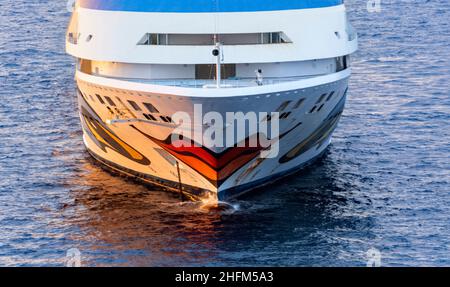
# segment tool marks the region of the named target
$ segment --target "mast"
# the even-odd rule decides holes
[[[215,38],[214,43],[215,41],[215,48],[213,52],[213,55],[216,56],[216,84],[217,88],[220,88],[221,86],[221,60],[222,54],[221,47],[221,43],[217,41],[217,35],[215,35],[214,38]]]
[[[212,55],[216,56],[216,86],[217,88],[221,88],[221,67],[222,49],[220,41],[219,43],[218,32],[218,27],[219,21],[218,17],[219,9],[219,0],[215,0],[216,9],[215,22],[215,29],[214,40],[215,48]]]

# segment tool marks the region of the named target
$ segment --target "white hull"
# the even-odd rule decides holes
[[[210,90],[211,97],[186,95],[187,89],[164,87],[110,79],[77,73],[77,81],[79,89],[79,100],[85,145],[93,156],[108,167],[148,182],[164,186],[179,192],[181,180],[183,193],[193,199],[209,196],[222,200],[229,199],[249,190],[272,181],[296,170],[311,162],[326,150],[344,108],[350,69],[331,75],[264,87],[258,87],[239,89],[220,89],[223,95]],[[280,119],[279,155],[275,158],[260,158],[260,151],[243,151],[237,154],[226,148],[212,151],[206,149],[191,151],[178,151],[170,146],[169,139],[176,125],[162,121],[159,116],[170,116],[179,111],[184,111],[193,116],[193,108],[195,104],[202,104],[204,113],[211,111],[222,113],[231,112],[275,112],[282,106],[287,106],[280,112],[289,114],[286,119]],[[145,103],[149,103],[157,109],[156,121],[150,121],[145,116]],[[107,124],[113,118],[128,119],[121,123]],[[143,111],[137,111],[129,102],[135,102]],[[113,105],[106,100],[105,96],[113,100]],[[204,93],[206,89],[195,89]],[[178,173],[177,162],[180,169]]]

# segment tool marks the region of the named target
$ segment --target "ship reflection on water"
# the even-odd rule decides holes
[[[113,253],[104,255],[109,258],[99,262],[96,254],[92,260],[101,264],[121,263],[114,260],[115,254],[121,253],[120,259],[125,264],[152,266],[157,265],[171,265],[178,261],[185,262],[193,262],[206,259],[214,256],[215,244],[214,224],[220,222],[220,213],[203,208],[201,203],[183,202],[175,195],[157,188],[151,189],[147,186],[136,184],[127,180],[110,174],[89,161],[83,166],[84,170],[74,178],[71,184],[81,187],[73,195],[75,203],[71,220],[74,220],[85,233],[79,240],[87,242],[94,253],[100,252]],[[194,250],[205,250],[198,253]]]
[[[206,203],[183,202],[176,195],[157,188],[141,185],[113,175],[97,166],[86,155],[86,159],[67,182],[72,189],[73,204],[62,207],[66,223],[78,231],[70,233],[72,242],[78,242],[86,265],[95,266],[111,265],[120,266],[183,266],[286,265],[333,265],[333,260],[342,259],[345,241],[339,238],[339,233],[351,229],[364,233],[365,238],[370,231],[371,220],[353,210],[358,204],[353,201],[351,196],[338,194],[345,193],[344,189],[332,174],[330,161],[324,159],[313,167],[276,184],[277,188],[268,186],[234,202],[217,205]],[[361,258],[352,258],[357,262],[362,263]],[[305,256],[311,260],[304,263]]]

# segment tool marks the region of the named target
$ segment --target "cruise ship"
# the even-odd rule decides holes
[[[326,152],[344,109],[351,72],[350,55],[358,49],[358,37],[348,20],[345,5],[341,0],[76,0],[66,36],[66,51],[76,59],[76,82],[84,144],[94,159],[110,170],[168,189],[192,200],[210,199],[220,201],[231,199],[293,173],[310,164]],[[268,127],[266,132],[250,127],[254,124]],[[228,115],[241,115],[241,121]]]

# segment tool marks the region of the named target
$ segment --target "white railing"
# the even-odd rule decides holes
[[[166,86],[180,87],[191,88],[217,88],[216,80],[207,80],[185,79],[154,79],[156,80],[148,79],[130,78],[126,78],[108,77],[108,78],[125,81],[142,83],[155,85]],[[235,79],[227,79],[221,81],[221,88],[235,88],[252,87],[259,86],[257,79],[241,78],[237,78]],[[272,85],[312,78],[314,77],[323,76],[321,75],[316,75],[312,76],[302,76],[290,77],[270,78],[266,78],[262,80],[262,85]]]

